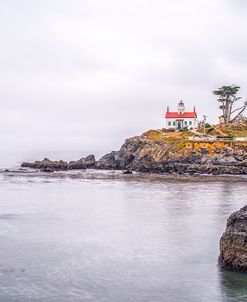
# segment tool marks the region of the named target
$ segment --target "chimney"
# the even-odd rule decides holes
[[[194,105],[194,112],[196,112],[196,107]]]
[[[169,106],[167,106],[167,112],[169,112]]]

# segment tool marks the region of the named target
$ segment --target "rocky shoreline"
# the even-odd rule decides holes
[[[40,161],[35,161],[34,163],[26,162],[22,163],[21,167],[24,168],[29,168],[38,169],[44,172],[64,171],[68,170],[87,169],[91,168],[95,168],[96,162],[95,157],[94,155],[90,155],[77,161],[72,161],[68,162],[61,160],[55,161],[49,160],[51,159],[45,158]]]
[[[187,174],[238,175],[247,175],[247,158],[246,145],[239,149],[228,146],[219,148],[213,153],[205,146],[195,149],[185,142],[179,145],[151,139],[144,134],[143,135],[130,138],[125,141],[119,151],[113,151],[103,156],[97,161],[94,155],[90,155],[77,161],[66,162],[62,160],[56,161],[52,161],[47,158],[43,160],[32,163],[26,162],[22,163],[22,167],[26,167],[38,169],[47,172],[82,169],[96,169],[119,170],[154,173],[170,173]]]
[[[132,171],[139,172],[147,172],[155,181],[156,177],[174,177],[182,177],[185,182],[187,177],[192,177],[196,179],[204,177],[215,180],[221,177],[227,177],[234,174],[237,182],[240,178],[247,175],[247,144],[242,143],[202,142],[191,142],[187,139],[173,141],[169,138],[164,141],[150,138],[150,133],[127,139],[119,151],[113,151],[96,160],[94,155],[90,155],[77,161],[52,161],[47,158],[43,160],[32,163],[26,162],[21,165],[25,168],[33,168],[42,171],[42,175],[48,175],[44,172],[66,171],[92,169],[89,174],[80,172],[71,172],[71,177],[75,178],[106,179],[126,179],[135,181],[139,179],[140,175],[144,175],[149,181],[150,179],[142,173],[135,173],[131,176]],[[221,238],[220,243],[220,249],[219,264],[222,268],[235,271],[247,272],[247,206],[234,213],[228,219],[226,229]],[[93,169],[100,170],[122,170],[124,173],[113,171],[112,175],[108,175],[103,172],[96,174]],[[48,173],[49,177],[68,177],[67,173]]]

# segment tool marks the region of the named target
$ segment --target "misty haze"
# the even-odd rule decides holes
[[[0,302],[135,302],[139,301],[152,302],[216,302],[247,301],[247,210],[245,206],[247,190],[247,54],[247,2],[243,0],[186,0],[142,0],[122,1],[104,0],[52,0],[34,1],[0,0],[0,102],[1,106],[0,131],[0,233],[1,239],[0,262]]]

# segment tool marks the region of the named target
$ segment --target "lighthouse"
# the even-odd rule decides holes
[[[175,129],[173,130],[185,128],[192,129],[198,128],[197,127],[197,115],[195,107],[194,106],[193,111],[186,111],[184,102],[182,100],[178,103],[177,108],[177,112],[173,111],[173,112],[170,111],[168,106],[165,116],[166,122],[166,128],[169,129]]]

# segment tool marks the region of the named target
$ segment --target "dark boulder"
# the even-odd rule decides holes
[[[33,168],[34,163],[27,162],[23,162],[21,165],[22,168]]]
[[[220,250],[219,263],[221,267],[227,269],[240,272],[247,272],[247,206],[244,207],[230,215],[227,221],[227,225],[225,231],[222,236],[220,240]]]
[[[70,161],[68,165],[68,169],[81,169],[94,168],[96,163],[94,155],[90,155],[85,158],[81,158],[80,160],[76,161]]]
[[[89,168],[95,168],[96,162],[95,157],[94,155],[90,155],[85,158],[86,167]]]
[[[110,152],[112,153],[107,154],[100,158],[96,165],[96,168],[101,169],[119,169],[118,152],[114,151]]]

